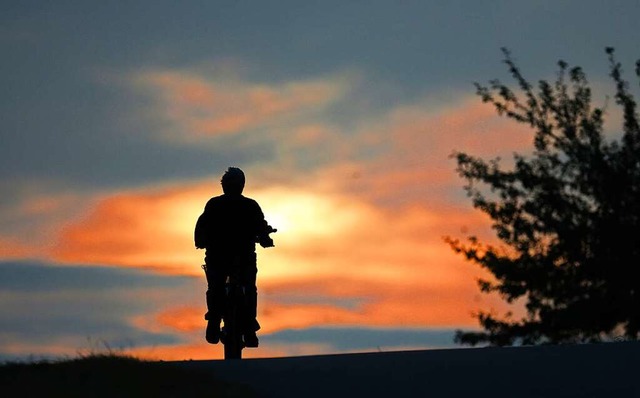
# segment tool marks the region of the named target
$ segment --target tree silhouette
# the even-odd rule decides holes
[[[503,49],[505,64],[518,86],[518,93],[495,79],[486,86],[476,84],[477,92],[483,102],[493,104],[498,114],[529,126],[534,130],[533,150],[530,156],[515,154],[513,168],[503,169],[498,158],[487,161],[457,151],[452,155],[457,161],[457,173],[467,181],[465,189],[474,206],[489,215],[500,245],[484,244],[472,235],[465,244],[456,239],[446,238],[452,248],[491,273],[493,278],[478,280],[480,290],[485,293],[496,292],[510,304],[519,299],[525,303],[526,315],[518,320],[510,312],[499,318],[489,311],[475,314],[484,330],[479,332],[457,331],[455,342],[472,345],[487,343],[495,345],[531,344],[598,341],[620,336],[630,339],[639,339],[640,327],[640,128],[635,101],[612,48],[607,48],[611,77],[615,85],[615,103],[622,108],[623,126],[617,140],[604,137],[605,108],[592,107],[592,93],[583,70],[560,61],[556,82],[540,81],[536,88],[525,79],[507,50]],[[640,79],[640,60],[634,72]]]

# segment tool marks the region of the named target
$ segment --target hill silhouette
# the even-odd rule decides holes
[[[209,370],[221,380],[244,384],[252,388],[259,397],[303,397],[307,398],[322,397],[418,397],[531,398],[608,397],[613,396],[640,397],[640,380],[637,376],[640,359],[640,342],[622,342],[578,345],[553,345],[524,347],[459,349],[338,355],[234,361],[194,361],[181,363],[185,368],[195,370]]]
[[[11,363],[0,366],[0,395],[7,397],[50,397],[54,396],[75,397],[197,397],[203,396],[226,397],[248,397],[255,396],[246,387],[218,381],[212,376],[211,371],[186,369],[169,362],[159,362],[145,361],[130,357],[111,354],[103,355],[99,354],[64,361],[29,363]]]
[[[142,396],[163,397],[309,397],[400,397],[409,396],[519,398],[562,398],[623,396],[640,397],[640,380],[637,376],[640,354],[640,342],[623,342],[576,345],[459,349],[317,356],[227,361],[198,361],[152,362],[117,356],[96,356],[55,363],[11,364],[0,366],[1,396],[134,397]]]

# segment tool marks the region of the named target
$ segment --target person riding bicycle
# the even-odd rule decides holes
[[[245,347],[258,347],[258,339],[256,333],[260,328],[257,318],[257,290],[256,283],[257,267],[255,247],[256,241],[264,248],[275,246],[268,233],[276,232],[265,220],[262,210],[256,201],[242,195],[245,184],[245,176],[241,168],[229,167],[222,177],[221,182],[223,194],[210,199],[197,221],[194,234],[195,246],[199,249],[206,249],[204,267],[209,288],[206,293],[207,311],[205,318],[208,322],[206,333],[206,341],[214,345],[220,341],[220,324],[223,313],[225,281],[230,272],[235,272],[245,289],[247,310],[246,318],[241,321],[244,331]]]

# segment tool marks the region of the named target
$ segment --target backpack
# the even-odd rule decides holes
[[[207,247],[209,242],[208,243],[207,228],[207,218],[203,212],[197,220],[194,232],[194,239],[195,247],[199,249],[203,249]]]

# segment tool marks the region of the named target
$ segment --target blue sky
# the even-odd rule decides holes
[[[0,141],[0,295],[7,298],[0,307],[0,357],[73,354],[86,346],[87,337],[117,344],[128,340],[135,352],[167,358],[214,357],[221,354],[201,339],[205,287],[199,270],[202,254],[193,249],[189,233],[207,198],[220,192],[216,181],[227,166],[238,165],[248,173],[247,195],[255,198],[279,230],[274,250],[261,252],[260,290],[266,348],[255,351],[257,356],[376,350],[378,346],[419,347],[443,346],[442,333],[475,325],[469,314],[478,307],[501,306],[497,300],[478,297],[474,279],[479,273],[452,253],[441,237],[469,232],[487,234],[487,222],[470,208],[449,156],[454,149],[490,157],[526,150],[530,142],[525,130],[498,118],[475,97],[473,83],[508,78],[499,48],[508,47],[530,80],[553,79],[559,58],[584,68],[600,99],[612,93],[604,47],[613,46],[629,75],[638,56],[640,3],[633,1],[349,1],[284,1],[265,3],[242,1],[201,1],[53,2],[5,1],[0,8]],[[37,327],[39,319],[47,325],[46,335]]]

